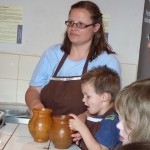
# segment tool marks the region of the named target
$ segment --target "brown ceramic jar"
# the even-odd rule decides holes
[[[33,111],[33,115],[29,122],[28,127],[31,134],[34,139],[35,142],[47,142],[49,140],[49,136],[50,128],[52,124],[52,120],[51,116],[52,110],[50,109],[43,108],[41,109],[34,109]]]
[[[69,125],[69,119],[71,119],[71,117],[67,115],[55,115],[53,116],[52,117],[52,127],[50,133],[50,139],[51,139],[53,143],[55,148],[62,149],[67,149],[70,145],[71,147],[72,141],[72,136],[71,138],[72,130],[70,130]]]

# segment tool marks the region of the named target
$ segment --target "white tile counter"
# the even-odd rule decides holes
[[[56,150],[58,149],[54,148],[53,143],[49,141],[45,143],[38,143],[33,141],[33,139],[30,134],[28,130],[28,125],[20,124],[6,123],[6,125],[1,128],[0,131],[0,150]],[[76,145],[72,145],[68,150],[81,150]]]

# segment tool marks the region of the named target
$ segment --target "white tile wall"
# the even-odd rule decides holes
[[[20,103],[24,103],[25,105],[25,100],[24,96],[25,98],[25,93],[29,85],[29,81],[19,80],[18,81],[18,86],[17,90],[18,88],[17,93],[17,102]]]
[[[34,69],[37,64],[39,60],[39,57],[29,56],[20,56],[19,71],[19,77],[17,78],[24,80],[30,80]]]
[[[18,67],[19,57],[18,55],[4,54],[0,54],[0,78],[6,78],[17,79],[18,75]]]
[[[36,65],[39,60],[39,57],[33,56],[28,56],[9,54],[0,54],[0,102],[12,102],[25,103],[24,95],[29,85],[29,80],[30,80],[34,69]],[[122,66],[122,83],[123,87],[127,85],[136,80],[137,69],[137,65],[133,64],[121,64]]]
[[[30,80],[34,69],[39,59],[39,57],[33,56],[25,56],[12,54],[8,54],[0,53],[0,102],[12,102],[25,103],[24,95],[29,85],[29,80]]]
[[[11,79],[0,79],[0,101],[5,102],[16,102],[16,98],[17,86],[17,80]]]
[[[137,65],[129,64],[121,64],[122,68],[122,83],[123,87],[135,81],[137,77]]]

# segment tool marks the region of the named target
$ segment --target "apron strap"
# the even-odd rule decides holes
[[[64,63],[68,55],[69,54],[64,53],[64,54],[59,63],[57,67],[53,76],[56,77],[57,74]],[[87,69],[89,60],[87,58],[82,72],[82,75],[87,72]]]
[[[58,65],[56,70],[55,71],[54,75],[53,76],[55,77],[59,71],[62,66],[68,55],[65,53],[64,54],[59,63],[59,65]]]
[[[88,64],[89,60],[87,58],[82,72],[82,75],[87,72]]]

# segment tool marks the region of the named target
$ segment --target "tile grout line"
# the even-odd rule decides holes
[[[10,140],[11,138],[14,134],[14,133],[17,129],[19,125],[19,123],[17,126],[7,141],[2,149],[3,150],[4,150],[4,149]]]

